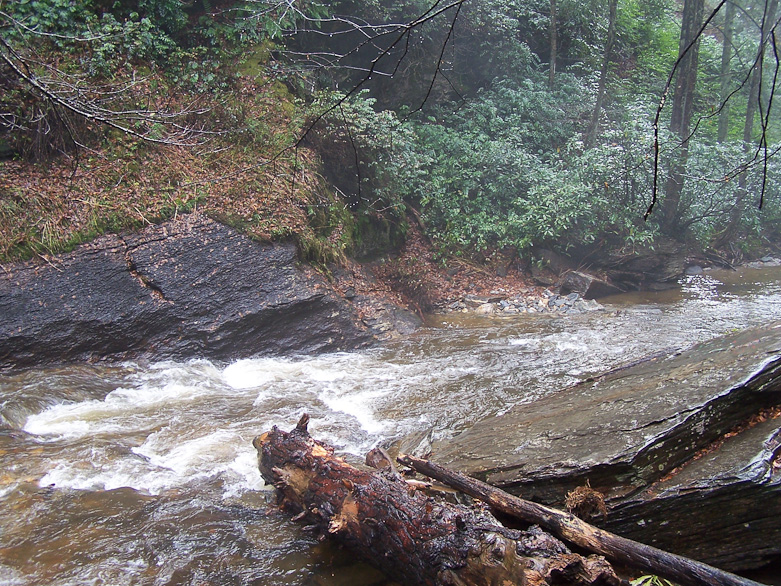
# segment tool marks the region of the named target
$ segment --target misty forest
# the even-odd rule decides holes
[[[756,586],[781,583],[781,152],[779,0],[0,0],[0,510],[0,586]]]
[[[2,258],[10,259],[63,250],[104,231],[155,221],[198,206],[262,238],[295,237],[314,260],[329,260],[362,248],[381,223],[388,239],[402,238],[408,210],[414,210],[441,255],[485,256],[509,246],[523,254],[538,246],[585,256],[600,246],[623,251],[669,237],[702,249],[716,248],[735,258],[759,250],[778,239],[778,133],[773,100],[779,65],[776,42],[776,2],[630,1],[462,1],[427,3],[338,2],[316,3],[149,0],[138,2],[23,0],[0,5],[1,42]],[[59,178],[28,196],[25,186],[43,181],[40,177]],[[248,190],[260,193],[256,201],[245,201]]]

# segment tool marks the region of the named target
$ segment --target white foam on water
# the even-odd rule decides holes
[[[154,495],[190,484],[216,479],[222,482],[226,496],[236,496],[251,490],[264,490],[263,482],[257,467],[257,456],[251,444],[227,430],[221,430],[186,441],[178,441],[163,434],[152,434],[141,446],[131,449],[126,457],[111,458],[105,453],[94,449],[91,458],[86,457],[77,462],[59,460],[54,467],[40,479],[39,485],[80,490],[110,490],[123,487],[128,487]]]
[[[0,586],[20,586],[28,583],[25,577],[22,573],[15,569],[0,563]]]
[[[0,499],[2,499],[7,495],[15,491],[18,485],[15,481],[7,484],[0,487]]]
[[[374,400],[383,395],[382,391],[367,391],[360,393],[341,394],[333,390],[329,390],[320,395],[320,399],[333,411],[344,413],[355,419],[359,424],[361,429],[369,434],[381,434],[389,425],[376,419],[373,404]]]
[[[440,368],[415,362],[397,363],[383,358],[378,352],[326,354],[309,358],[265,358],[240,360],[221,368],[203,360],[184,363],[163,362],[134,370],[118,387],[103,398],[55,405],[29,417],[23,429],[54,449],[40,480],[40,485],[85,490],[108,490],[124,486],[154,494],[199,483],[221,488],[224,498],[236,497],[248,491],[266,490],[257,467],[257,455],[251,439],[275,425],[290,430],[304,411],[310,413],[312,434],[345,452],[361,455],[384,438],[397,436],[420,427],[420,416],[429,412],[422,402],[423,413],[400,406],[433,388],[444,388],[478,371],[480,364],[443,362]]]
[[[176,383],[172,383],[159,387],[145,385],[139,388],[120,388],[110,393],[102,400],[92,400],[79,403],[64,403],[51,406],[39,414],[33,414],[29,416],[23,428],[25,432],[54,440],[73,439],[98,434],[111,434],[120,433],[127,428],[129,418],[133,413],[150,412],[164,406],[169,407],[190,401],[202,394],[196,387]],[[151,425],[154,421],[154,417],[145,421]]]
[[[51,407],[39,414],[34,414],[29,416],[23,428],[25,432],[40,436],[53,436],[58,439],[83,436],[89,434],[91,427],[89,421],[80,418],[80,414],[85,411],[85,405],[82,403],[74,405],[58,405]]]
[[[525,346],[539,346],[539,339],[535,338],[511,338],[507,340],[510,345]]]
[[[295,360],[291,359],[273,359],[269,358],[245,359],[234,362],[223,370],[222,377],[226,384],[235,389],[241,390],[263,388],[276,383],[294,380],[307,380],[311,382],[332,382],[345,378],[346,373],[343,369],[346,364],[358,364],[362,362],[360,355],[340,354],[335,354],[322,357]]]
[[[57,446],[48,468],[39,481],[39,485],[86,490],[106,490],[128,487],[154,494],[194,483],[217,480],[226,498],[238,496],[245,492],[266,489],[257,467],[257,455],[251,443],[253,437],[275,425],[290,427],[305,410],[312,416],[312,428],[323,431],[323,439],[332,441],[339,449],[359,452],[376,443],[391,426],[376,415],[374,407],[400,391],[399,377],[414,366],[391,366],[369,354],[335,354],[312,358],[239,360],[221,369],[203,360],[186,363],[165,362],[138,369],[104,398],[54,405],[28,417],[23,429],[45,443]]]
[[[559,341],[555,342],[555,351],[560,352],[584,352],[584,353],[589,351],[589,345],[585,341],[579,340],[567,340],[565,341]]]
[[[519,347],[519,350],[523,351],[532,352],[536,350],[541,347],[541,342],[539,338],[520,337],[518,338],[509,338],[506,343],[511,346]]]
[[[222,371],[222,377],[226,384],[236,390],[256,389],[290,375],[299,369],[293,362],[283,360],[267,359],[244,359],[231,364]]]
[[[156,488],[146,490],[151,494],[158,494],[167,483],[161,481],[150,483],[147,475],[121,462],[117,462],[107,470],[97,467],[93,467],[86,469],[69,461],[60,461],[47,473],[38,482],[41,487],[68,488],[78,490],[112,490],[118,488],[128,487],[142,490],[145,488],[140,484],[157,486]],[[144,482],[139,481],[144,476]]]
[[[238,455],[228,464],[223,476],[230,481],[226,481],[223,496],[224,499],[238,497],[247,492],[253,492],[273,489],[273,487],[266,485],[259,471],[257,454],[254,448],[249,448]]]
[[[236,441],[235,435],[229,430],[220,429],[206,435],[189,439],[177,438],[170,428],[166,428],[150,435],[142,445],[131,449],[133,453],[144,457],[152,467],[172,471],[178,476],[184,478],[207,474],[214,468],[214,464],[228,458],[235,453],[234,448]]]
[[[62,403],[51,406],[40,413],[29,415],[23,428],[25,432],[55,441],[85,437],[97,434],[112,434],[121,433],[131,427],[155,425],[155,414],[162,408],[181,408],[185,404],[214,393],[214,385],[209,384],[209,377],[219,376],[219,372],[211,364],[204,361],[194,361],[189,364],[161,363],[151,366],[150,370],[136,375],[136,386],[120,387],[110,392],[102,400],[89,400],[77,403]],[[140,420],[133,419],[140,415]]]

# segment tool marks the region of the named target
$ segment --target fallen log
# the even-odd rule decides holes
[[[259,454],[259,468],[265,480],[276,487],[282,506],[297,513],[294,519],[307,521],[310,529],[337,541],[393,579],[405,585],[502,586],[570,585],[575,586],[617,586],[622,583],[604,557],[595,555],[586,557],[570,552],[562,542],[536,527],[526,531],[509,530],[497,522],[484,505],[470,507],[448,503],[428,496],[410,487],[402,477],[392,471],[369,471],[356,468],[335,455],[333,448],[311,438],[307,430],[308,418],[306,414],[290,433],[275,428],[252,441]]]
[[[600,554],[613,561],[671,580],[684,586],[762,586],[756,582],[718,569],[712,566],[633,541],[595,527],[568,513],[514,496],[483,482],[423,459],[402,455],[396,460],[414,470],[484,502],[497,511],[540,526],[562,539],[587,551]]]

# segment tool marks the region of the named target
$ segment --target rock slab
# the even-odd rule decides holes
[[[637,365],[590,380],[478,424],[453,439],[434,443],[432,459],[531,500],[560,504],[569,491],[586,483],[606,494],[611,510],[603,526],[619,534],[729,569],[758,567],[781,553],[781,475],[778,470],[781,417],[731,438],[707,458],[693,459],[696,453],[765,407],[781,404],[781,323],[706,342],[682,353],[658,356]],[[685,464],[684,471],[667,479],[669,473]]]
[[[195,214],[127,235],[107,235],[47,262],[28,262],[5,267],[0,279],[0,367],[36,365],[51,362],[150,357],[157,359],[202,357],[212,359],[235,359],[260,354],[283,354],[334,351],[364,346],[373,339],[372,331],[359,320],[349,303],[335,294],[321,275],[298,267],[294,244],[261,244],[207,217]]]

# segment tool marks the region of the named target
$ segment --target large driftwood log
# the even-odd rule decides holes
[[[399,462],[425,475],[486,503],[495,510],[530,523],[535,523],[551,532],[556,536],[585,550],[603,555],[608,559],[666,578],[685,586],[762,586],[757,582],[726,572],[705,564],[621,537],[593,526],[568,513],[516,497],[485,483],[428,461],[410,456],[399,456]]]
[[[583,586],[617,586],[621,582],[602,556],[584,557],[570,552],[562,542],[537,528],[522,532],[505,528],[488,513],[485,506],[466,507],[436,500],[413,489],[396,473],[357,469],[335,455],[333,449],[311,438],[307,430],[306,414],[290,433],[275,428],[252,441],[259,454],[259,466],[264,479],[276,487],[283,506],[299,513],[296,517],[336,540],[395,580],[406,585],[508,586],[562,585]]]

